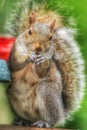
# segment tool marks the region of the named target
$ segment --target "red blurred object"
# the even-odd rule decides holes
[[[0,37],[0,59],[6,60],[7,61],[9,57],[10,52],[15,40],[15,38],[13,37],[10,38],[6,37]]]

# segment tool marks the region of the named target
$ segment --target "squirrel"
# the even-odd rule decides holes
[[[64,125],[65,121],[71,118],[73,113],[78,109],[83,96],[84,84],[85,77],[83,72],[84,70],[84,63],[80,49],[77,43],[74,38],[73,33],[74,30],[64,25],[63,19],[60,15],[55,13],[55,12],[50,10],[46,11],[45,8],[40,8],[36,10],[29,10],[28,6],[30,5],[29,1],[24,0],[20,6],[19,10],[23,10],[20,16],[17,16],[16,12],[13,18],[16,18],[15,25],[11,26],[10,30],[8,25],[13,24],[9,21],[6,26],[7,26],[12,35],[16,36],[16,39],[11,51],[10,56],[8,61],[8,65],[11,73],[11,77],[12,81],[10,86],[8,89],[8,98],[11,105],[13,109],[17,115],[23,121],[21,124],[39,127],[53,127],[57,125]],[[14,121],[13,124],[16,125],[20,125],[20,123]],[[23,6],[27,7],[22,9]],[[30,125],[29,122],[32,122]],[[28,122],[28,124],[26,123],[24,122]]]

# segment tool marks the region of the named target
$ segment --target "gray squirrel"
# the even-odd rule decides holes
[[[16,23],[7,22],[6,26],[10,32],[10,34],[16,36],[16,40],[12,48],[9,59],[8,64],[11,73],[11,77],[12,81],[10,86],[8,89],[8,98],[11,105],[13,109],[17,115],[20,119],[21,125],[27,125],[39,127],[53,127],[57,125],[63,125],[72,115],[79,107],[80,102],[83,96],[84,84],[85,77],[83,72],[84,70],[84,62],[81,55],[79,47],[74,39],[73,34],[74,30],[70,28],[65,26],[62,19],[59,15],[52,11],[45,11],[45,8],[41,8],[34,10],[29,11],[28,7],[29,5],[29,1],[25,0],[21,3],[25,5],[23,9],[22,8],[20,3],[19,10],[23,10],[20,16],[17,16],[16,12],[12,14],[14,19],[15,19]],[[18,125],[18,120],[12,124]]]

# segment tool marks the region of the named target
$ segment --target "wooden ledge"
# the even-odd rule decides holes
[[[0,125],[0,130],[70,130],[72,129],[67,129],[55,128],[39,128],[27,127],[16,126],[6,125]]]

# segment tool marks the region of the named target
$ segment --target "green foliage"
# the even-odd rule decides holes
[[[0,83],[0,124],[10,124],[12,121],[14,117],[14,114],[13,114],[10,106],[8,102],[8,99],[6,94],[7,88],[9,85],[8,83]]]
[[[48,10],[52,10],[59,14],[63,17],[65,25],[67,25],[73,27],[77,25],[75,24],[76,18],[74,21],[74,17],[75,15],[73,11],[73,6],[70,6],[69,1],[68,0],[64,1],[66,0],[57,0],[59,1],[55,0],[50,0],[52,1],[48,0],[47,0],[46,9]]]

